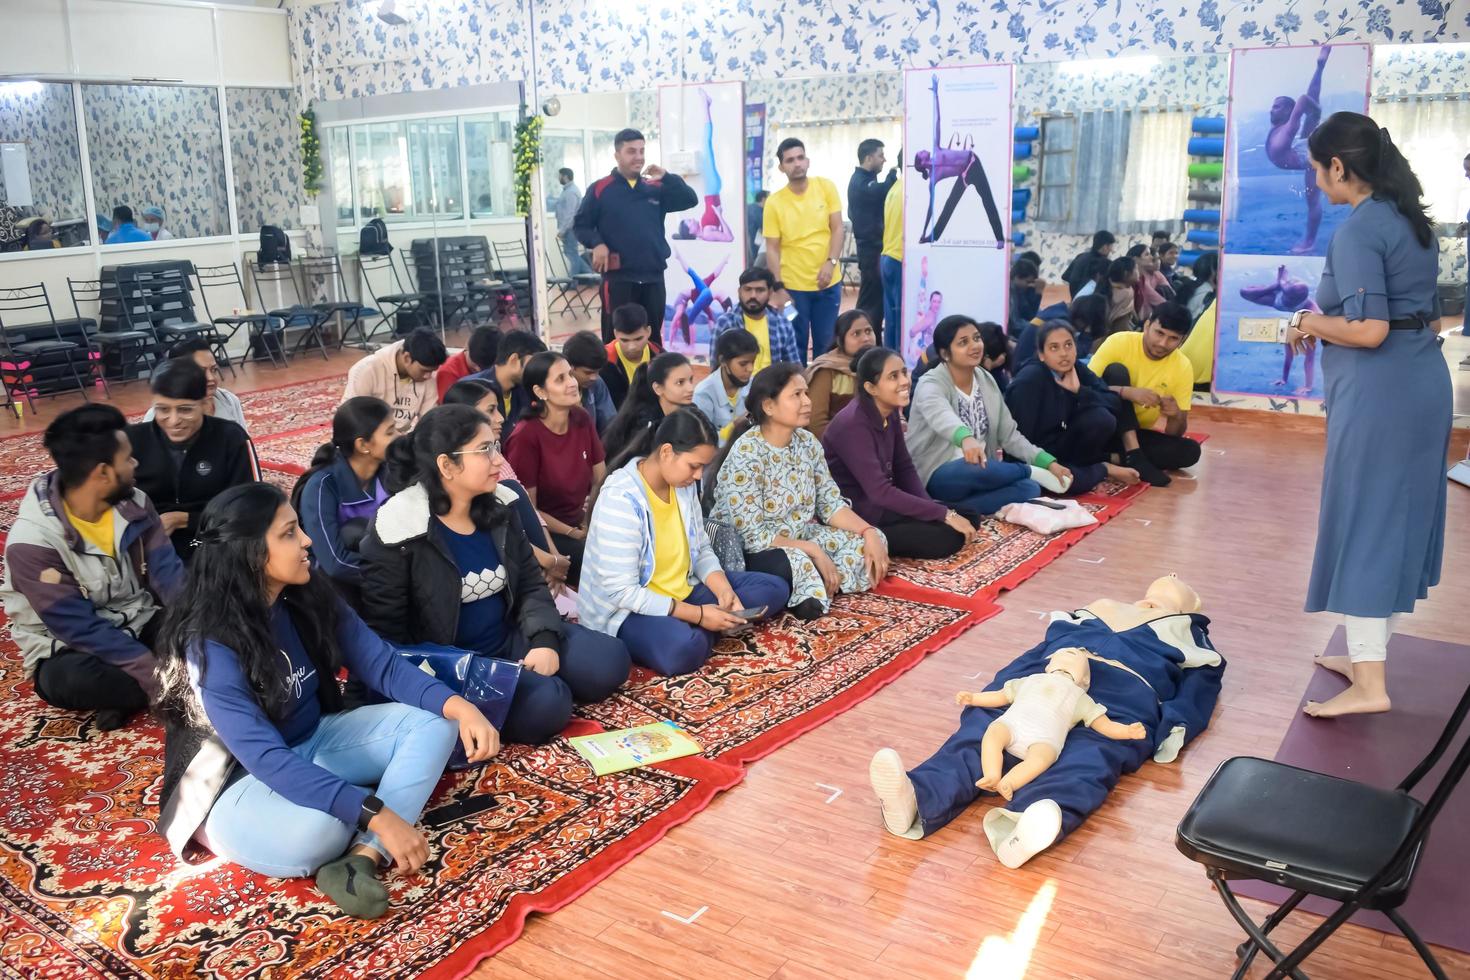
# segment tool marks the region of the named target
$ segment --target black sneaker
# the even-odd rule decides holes
[[[1152,463],[1141,449],[1137,449],[1128,453],[1125,461],[1127,466],[1136,470],[1143,481],[1155,487],[1167,487],[1172,481],[1170,476]]]
[[[790,607],[786,610],[799,619],[805,621],[813,621],[823,616],[823,609],[820,600],[814,597],[810,597],[794,606]]]
[[[98,710],[94,716],[94,725],[100,731],[105,732],[118,730],[126,726],[130,717],[128,713],[120,709]]]

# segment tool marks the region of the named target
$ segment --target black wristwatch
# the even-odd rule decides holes
[[[381,812],[384,807],[383,801],[375,795],[368,795],[362,804],[358,819],[358,825],[360,830],[366,831],[371,820]]]

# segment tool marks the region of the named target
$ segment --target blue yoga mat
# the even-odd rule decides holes
[[[1213,137],[1193,137],[1188,141],[1187,150],[1188,154],[1192,156],[1210,157],[1215,158],[1224,156],[1225,142],[1223,138]]]
[[[1016,126],[1014,129],[1014,140],[1026,142],[1033,141],[1039,138],[1039,127],[1033,126]]]
[[[1183,213],[1183,220],[1189,223],[1218,225],[1220,221],[1220,211],[1216,209],[1186,209]]]
[[[1192,129],[1194,133],[1213,135],[1220,135],[1226,133],[1226,121],[1224,117],[1197,117],[1192,120]]]
[[[1218,230],[1195,228],[1189,230],[1186,235],[1186,240],[1191,243],[1210,246],[1219,246],[1219,234]]]
[[[1029,143],[1013,143],[1013,159],[1018,160],[1029,159],[1032,155],[1033,146]]]

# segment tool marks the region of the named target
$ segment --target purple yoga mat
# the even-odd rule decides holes
[[[1470,681],[1470,647],[1396,634],[1389,644],[1388,683],[1394,709],[1385,714],[1316,719],[1297,713],[1278,751],[1276,761],[1385,788],[1396,786],[1432,747]],[[1470,953],[1470,835],[1470,782],[1464,780],[1439,815],[1430,833],[1409,897],[1400,912],[1428,943]],[[1316,669],[1302,700],[1326,700],[1348,686],[1345,678],[1324,669]],[[1242,881],[1231,883],[1237,894],[1280,904],[1290,893],[1279,886]],[[1466,736],[1462,733],[1440,764],[1418,784],[1413,794],[1423,801],[1433,791]],[[1398,936],[1392,923],[1380,913],[1360,912],[1350,921]],[[1298,908],[1324,916],[1338,908],[1336,903],[1309,897]],[[1347,655],[1344,630],[1339,627],[1327,647],[1326,655]]]

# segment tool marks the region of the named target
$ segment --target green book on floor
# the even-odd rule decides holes
[[[702,747],[679,727],[669,722],[661,722],[632,728],[574,737],[568,740],[576,752],[592,765],[595,775],[605,775],[696,754],[702,751]]]

